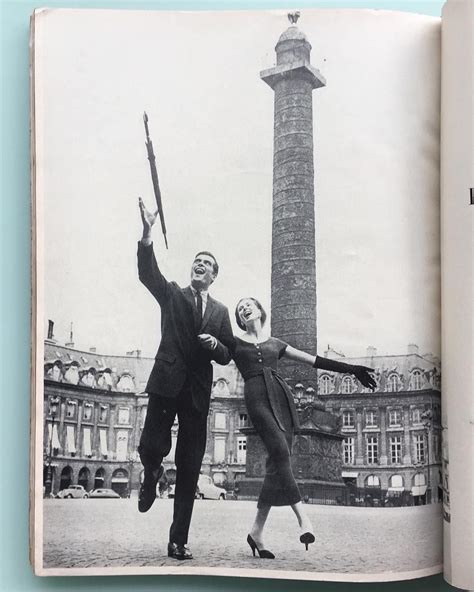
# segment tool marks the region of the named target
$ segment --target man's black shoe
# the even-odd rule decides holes
[[[157,469],[148,469],[145,467],[143,484],[140,486],[138,502],[138,510],[143,513],[148,511],[153,504],[156,498],[156,486],[164,471],[164,467],[162,465]]]
[[[170,542],[168,545],[168,557],[170,557],[179,560],[188,560],[193,559],[193,555],[189,549],[186,545],[181,545],[174,543]]]

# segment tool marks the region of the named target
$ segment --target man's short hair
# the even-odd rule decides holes
[[[216,277],[218,275],[219,267],[216,258],[211,252],[207,251],[200,251],[195,255],[194,259],[195,259],[200,255],[206,255],[211,257],[214,261],[213,270]]]

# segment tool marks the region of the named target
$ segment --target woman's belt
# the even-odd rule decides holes
[[[280,407],[275,389],[275,381],[282,387],[287,399],[294,428],[298,430],[299,424],[297,411],[294,402],[293,396],[287,384],[281,376],[273,369],[269,367],[263,367],[243,374],[244,381],[257,376],[263,375],[264,380],[271,408],[276,421],[282,431],[286,431],[281,420],[281,412]]]

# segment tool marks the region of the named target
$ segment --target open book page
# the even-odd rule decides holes
[[[474,4],[467,0],[448,1],[443,10],[442,43],[442,259],[442,286],[443,400],[444,555],[446,579],[453,585],[465,589],[474,589],[474,383],[473,348],[474,322],[474,225],[474,122],[473,111],[474,89]]]
[[[35,432],[32,548],[36,573],[44,575],[141,574],[206,574],[280,578],[367,581],[413,578],[442,571],[442,520],[440,466],[439,137],[440,115],[440,19],[416,15],[354,10],[309,10],[300,12],[165,12],[43,9],[34,14],[35,281]]]

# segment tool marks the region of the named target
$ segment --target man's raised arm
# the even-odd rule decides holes
[[[138,272],[140,281],[144,284],[155,298],[160,304],[167,299],[169,287],[167,280],[164,278],[160,271],[154,255],[152,243],[152,228],[156,221],[158,215],[158,211],[153,214],[147,210],[141,198],[139,198],[139,206],[143,227],[142,237],[138,244]]]

